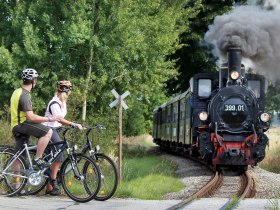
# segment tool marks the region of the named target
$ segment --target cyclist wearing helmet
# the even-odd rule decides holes
[[[44,122],[43,124],[53,129],[53,132],[51,140],[53,142],[57,142],[61,141],[61,140],[58,134],[57,130],[61,125],[72,126],[79,128],[81,130],[83,129],[82,125],[74,123],[63,118],[66,116],[67,112],[66,102],[73,88],[73,87],[70,81],[64,80],[62,81],[57,82],[57,90],[54,96],[50,102],[48,104],[45,114],[45,116],[50,118],[53,116],[57,116],[61,117],[60,121],[58,122]],[[57,173],[59,169],[60,164],[63,160],[63,156],[61,154],[52,165],[51,168],[51,177],[50,181],[47,186],[46,194],[55,195],[53,196],[59,195],[59,189],[57,181]],[[55,149],[59,149],[59,144]]]
[[[52,135],[52,130],[45,126],[40,123],[43,122],[50,122],[59,121],[60,118],[56,116],[52,117],[44,117],[34,114],[32,108],[32,104],[30,92],[36,86],[38,75],[37,71],[31,68],[27,68],[22,71],[22,81],[23,79],[22,87],[15,90],[12,95],[10,100],[11,106],[11,125],[13,134],[15,138],[16,144],[16,151],[22,148],[24,141],[24,136],[28,140],[30,136],[38,137],[38,145],[36,154],[34,160],[34,164],[41,168],[48,167],[49,163],[46,162],[41,158],[46,147]]]

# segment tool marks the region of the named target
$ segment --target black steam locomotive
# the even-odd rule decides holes
[[[265,77],[260,75],[245,73],[244,67],[241,63],[241,49],[236,47],[230,47],[227,52],[228,58],[228,63],[222,65],[219,72],[215,73],[199,73],[194,75],[190,81],[190,88],[185,92],[181,94],[169,101],[154,109],[153,136],[154,142],[164,149],[202,159],[216,166],[236,166],[245,168],[249,165],[253,166],[265,158],[265,149],[268,142],[268,137],[263,133],[269,129],[269,115],[265,111],[265,106],[264,102],[265,94]]]

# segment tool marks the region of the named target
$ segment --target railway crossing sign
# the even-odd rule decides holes
[[[131,92],[127,91],[120,96],[116,91],[117,90],[113,89],[111,91],[112,93],[115,97],[116,98],[115,101],[114,101],[109,105],[111,108],[115,106],[119,103],[121,103],[121,105],[125,110],[129,108],[128,107],[124,101],[122,100],[127,97],[130,93]]]
[[[121,182],[122,178],[122,108],[126,109],[124,110],[128,109],[128,107],[124,101],[123,101],[130,93],[131,92],[127,91],[121,95],[118,94],[115,89],[110,90],[115,97],[116,98],[109,106],[112,108],[118,104],[118,112],[119,118],[118,120],[119,126],[118,130],[119,134],[119,145],[118,170],[118,177],[119,183]]]

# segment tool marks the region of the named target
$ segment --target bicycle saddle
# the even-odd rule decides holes
[[[29,139],[29,135],[24,134],[17,132],[13,132],[13,136],[18,139],[19,138],[25,141],[27,141]]]

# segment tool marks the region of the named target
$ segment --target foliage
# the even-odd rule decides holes
[[[280,81],[277,81],[274,83],[269,84],[266,96],[266,110],[271,113],[274,111],[280,112]]]
[[[10,123],[5,119],[1,119],[0,121],[1,125],[0,130],[0,136],[1,134],[0,143],[2,145],[15,145],[15,141],[12,135],[12,132],[10,127]]]
[[[142,103],[137,103],[139,104],[133,107],[136,107],[132,110],[126,110],[128,111],[127,116],[127,120],[125,121],[129,122],[125,124],[126,135],[131,136],[138,136],[144,133],[145,133],[145,121],[143,113],[144,111],[142,105]]]
[[[112,100],[110,90],[115,88],[120,94],[129,89],[132,97],[126,98],[130,109],[130,113],[124,113],[124,119],[133,112],[134,108],[138,109],[138,104],[142,109],[138,118],[146,121],[138,132],[146,132],[151,124],[151,114],[154,107],[166,99],[164,90],[165,82],[169,79],[176,76],[177,72],[172,61],[165,56],[180,48],[178,41],[178,35],[189,27],[187,19],[183,21],[182,15],[188,15],[182,11],[184,0],[167,1],[163,0],[147,0],[143,1],[133,0],[109,0],[105,1],[97,0],[84,0],[80,1],[66,0],[59,1],[27,0],[25,1],[4,1],[0,2],[1,10],[1,19],[0,26],[1,32],[0,61],[0,85],[4,93],[1,96],[0,105],[8,104],[10,96],[14,88],[20,86],[20,73],[23,68],[30,67],[37,69],[40,77],[38,84],[32,93],[34,112],[44,114],[47,103],[52,97],[55,91],[55,84],[57,80],[68,79],[74,84],[74,90],[68,102],[68,119],[79,121],[83,118],[82,113],[86,110],[87,116],[84,123],[93,121],[92,116],[102,116],[102,122],[110,123],[107,113],[115,116],[115,109],[111,110],[108,106]]]

